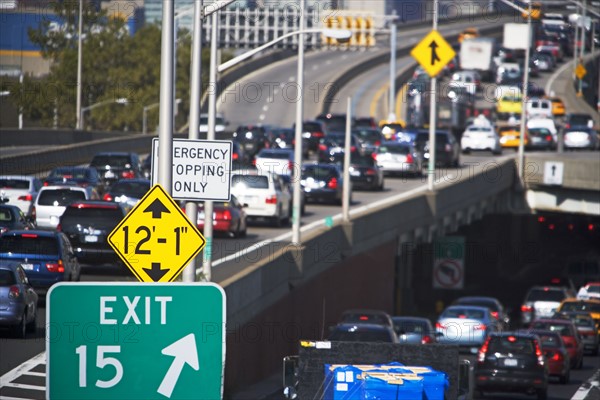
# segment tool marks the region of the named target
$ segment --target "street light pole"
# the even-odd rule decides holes
[[[522,182],[525,169],[524,166],[524,145],[527,116],[527,101],[529,77],[529,67],[530,51],[532,39],[531,24],[531,1],[528,7],[527,30],[527,34],[524,65],[523,84],[522,95],[520,129],[518,153],[518,161],[519,177]]]
[[[396,119],[395,110],[395,86],[396,64],[397,28],[396,21],[395,19],[391,21],[390,45],[391,51],[390,61],[389,82],[390,87],[389,91],[388,112],[388,121],[393,123]]]
[[[428,191],[434,191],[435,171],[436,131],[436,114],[437,110],[436,105],[436,95],[437,77],[435,76],[431,78],[430,102],[429,129],[429,149],[428,172]],[[434,0],[433,29],[436,32],[438,24],[438,0]]]
[[[81,107],[82,87],[82,32],[83,0],[79,0],[79,10],[78,33],[78,52],[77,73],[76,96],[76,129],[81,130],[83,126],[82,117]]]
[[[294,153],[295,165],[293,172],[293,212],[292,235],[292,243],[299,245],[301,241],[300,233],[301,221],[301,182],[302,160],[303,103],[304,69],[304,35],[300,34],[298,40],[297,84],[298,90],[298,98],[296,104],[295,137]],[[305,0],[300,0],[299,31],[304,30],[305,12]]]
[[[116,98],[118,99],[114,99],[102,101],[91,105],[87,107],[83,107],[80,112],[79,118],[81,122],[81,129],[83,129],[84,125],[83,123],[84,113],[91,110],[101,106],[113,103],[123,104],[127,104],[128,100],[125,98]]]

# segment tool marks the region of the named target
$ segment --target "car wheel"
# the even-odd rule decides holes
[[[547,398],[547,389],[538,389],[537,392],[537,396],[538,400],[546,400]]]
[[[27,315],[24,313],[21,320],[19,324],[12,327],[11,330],[12,336],[16,337],[17,338],[25,338],[27,329],[26,322]]]
[[[562,384],[567,384],[570,380],[570,371],[567,371],[567,373],[559,378],[559,382]]]

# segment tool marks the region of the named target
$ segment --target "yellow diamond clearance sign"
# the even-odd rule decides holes
[[[431,77],[437,76],[442,69],[454,58],[455,52],[451,46],[446,41],[436,30],[432,30],[429,34],[424,37],[411,51],[411,56],[416,59],[419,63]]]
[[[580,63],[579,62],[575,70],[575,75],[576,73],[577,78],[581,80],[586,74],[587,72],[586,68]]]
[[[108,238],[109,244],[138,279],[144,282],[172,282],[189,262],[193,258],[201,251],[205,244],[205,240],[194,223],[193,225],[177,204],[159,184],[153,186],[150,190],[111,233]]]

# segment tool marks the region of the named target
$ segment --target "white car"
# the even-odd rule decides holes
[[[33,176],[4,175],[0,177],[0,202],[6,202],[7,204],[16,206],[28,217],[32,216],[33,205],[39,191],[43,185],[39,179]]]
[[[300,170],[300,166],[295,166],[294,149],[261,149],[255,158],[255,166],[260,171],[273,173],[281,175],[294,175],[294,170],[296,167],[298,173]]]
[[[469,125],[463,133],[461,139],[461,147],[463,153],[468,153],[472,151],[490,151],[494,154],[502,154],[502,149],[500,139],[493,125],[487,119],[477,117],[473,124]]]
[[[216,114],[215,119],[215,132],[218,133],[223,132],[228,124],[223,115],[221,114]],[[200,114],[200,121],[199,132],[204,133],[208,133],[208,114]]]
[[[548,129],[551,133],[556,144],[558,141],[558,131],[555,123],[553,118],[532,117],[527,120],[527,129],[544,128]]]
[[[580,288],[577,294],[577,298],[582,300],[586,300],[594,298],[596,299],[600,299],[600,282],[591,282]]]
[[[238,199],[240,203],[247,205],[245,212],[249,218],[266,218],[272,221],[275,226],[279,226],[289,223],[292,209],[290,208],[291,200],[290,194],[280,176],[272,173],[248,169],[250,170],[238,170],[232,171],[231,193]]]
[[[564,131],[563,137],[564,145],[565,149],[587,149],[594,150],[598,149],[599,142],[598,137],[596,131],[592,129],[585,126],[580,127],[576,126],[577,127],[572,127]]]
[[[99,200],[98,193],[92,187],[68,186],[43,186],[40,190],[34,204],[34,208],[33,213],[35,217],[36,223],[39,228],[45,228],[54,229],[58,226],[60,218],[64,212],[67,206],[73,202],[83,200]]]

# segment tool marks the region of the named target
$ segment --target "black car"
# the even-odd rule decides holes
[[[332,330],[328,339],[330,341],[341,341],[364,342],[373,342],[398,343],[398,339],[393,329],[389,326],[377,324],[366,324],[343,323],[335,326]]]
[[[374,128],[356,127],[352,132],[358,139],[360,146],[361,152],[365,154],[376,152],[378,148],[385,139],[385,138],[380,129]]]
[[[353,188],[359,189],[376,190],[384,190],[384,176],[383,169],[379,167],[374,157],[370,155],[352,155],[350,169],[349,167],[350,178]]]
[[[478,357],[474,368],[475,388],[475,394],[479,397],[485,392],[515,392],[531,394],[535,394],[539,400],[545,400],[547,396],[549,371],[543,354],[539,337],[534,334],[522,332],[507,332],[499,333],[495,332],[490,334],[478,352]]]
[[[347,114],[324,113],[317,116],[316,119],[320,121],[324,122],[325,125],[328,132],[341,132],[345,131],[347,122]],[[351,127],[354,127],[355,123],[354,118],[351,118]]]
[[[436,131],[435,158],[436,166],[451,167],[460,167],[460,145],[451,132],[439,130]],[[418,150],[422,152],[426,164],[429,159],[429,130],[419,130],[415,138],[415,145]]]
[[[567,129],[577,126],[585,126],[589,128],[592,128],[594,124],[594,121],[591,115],[586,113],[566,113],[564,123],[564,128]]]
[[[150,180],[144,179],[122,179],[113,184],[109,190],[109,191],[104,194],[103,200],[111,202],[115,202],[123,204],[127,210],[131,210],[146,194],[150,190],[151,186]]]
[[[318,152],[318,161],[322,163],[341,163],[343,162],[345,147],[345,139],[346,135],[343,133],[329,133],[320,140]],[[352,154],[358,154],[360,149],[360,143],[358,139],[355,135],[351,135],[350,150]]]
[[[90,186],[99,190],[100,178],[96,169],[97,168],[85,167],[64,166],[55,168],[52,170],[44,181],[44,186],[54,185],[71,184],[82,186]]]
[[[22,229],[35,229],[35,225],[31,219],[27,218],[21,210],[17,206],[5,204],[0,204],[0,234],[9,230]]]
[[[264,148],[269,146],[269,141],[267,135],[267,127],[250,125],[244,125],[238,127],[233,134],[234,141],[238,142],[245,154],[246,160],[249,161],[253,160],[257,153]]]
[[[83,262],[93,263],[117,261],[118,257],[107,241],[108,236],[127,214],[126,208],[119,203],[103,201],[79,201],[70,204],[60,218],[59,229],[69,238],[78,259]]]
[[[526,147],[529,150],[551,150],[555,149],[557,145],[552,134],[549,129],[540,127],[541,128],[529,128],[527,131],[527,135],[528,139]]]
[[[314,153],[317,152],[320,140],[320,139],[324,137],[327,131],[326,125],[323,120],[307,120],[303,122],[302,133],[303,139],[306,139],[306,143],[309,151]],[[293,131],[295,128],[295,123],[292,127]]]
[[[129,152],[103,152],[95,155],[92,159],[89,166],[97,170],[101,180],[100,191],[105,192],[112,184],[121,179],[131,179],[143,177],[141,166],[141,161],[137,153]]]
[[[301,184],[305,194],[307,202],[313,202],[320,201],[331,202],[337,204],[342,204],[343,194],[343,172],[337,164],[309,164],[302,167]],[[349,198],[352,198],[351,193]]]
[[[295,131],[293,128],[289,128],[275,127],[270,130],[270,148],[281,149],[295,149]],[[310,150],[310,141],[308,136],[305,131],[302,134],[302,154],[303,158],[308,158]]]

